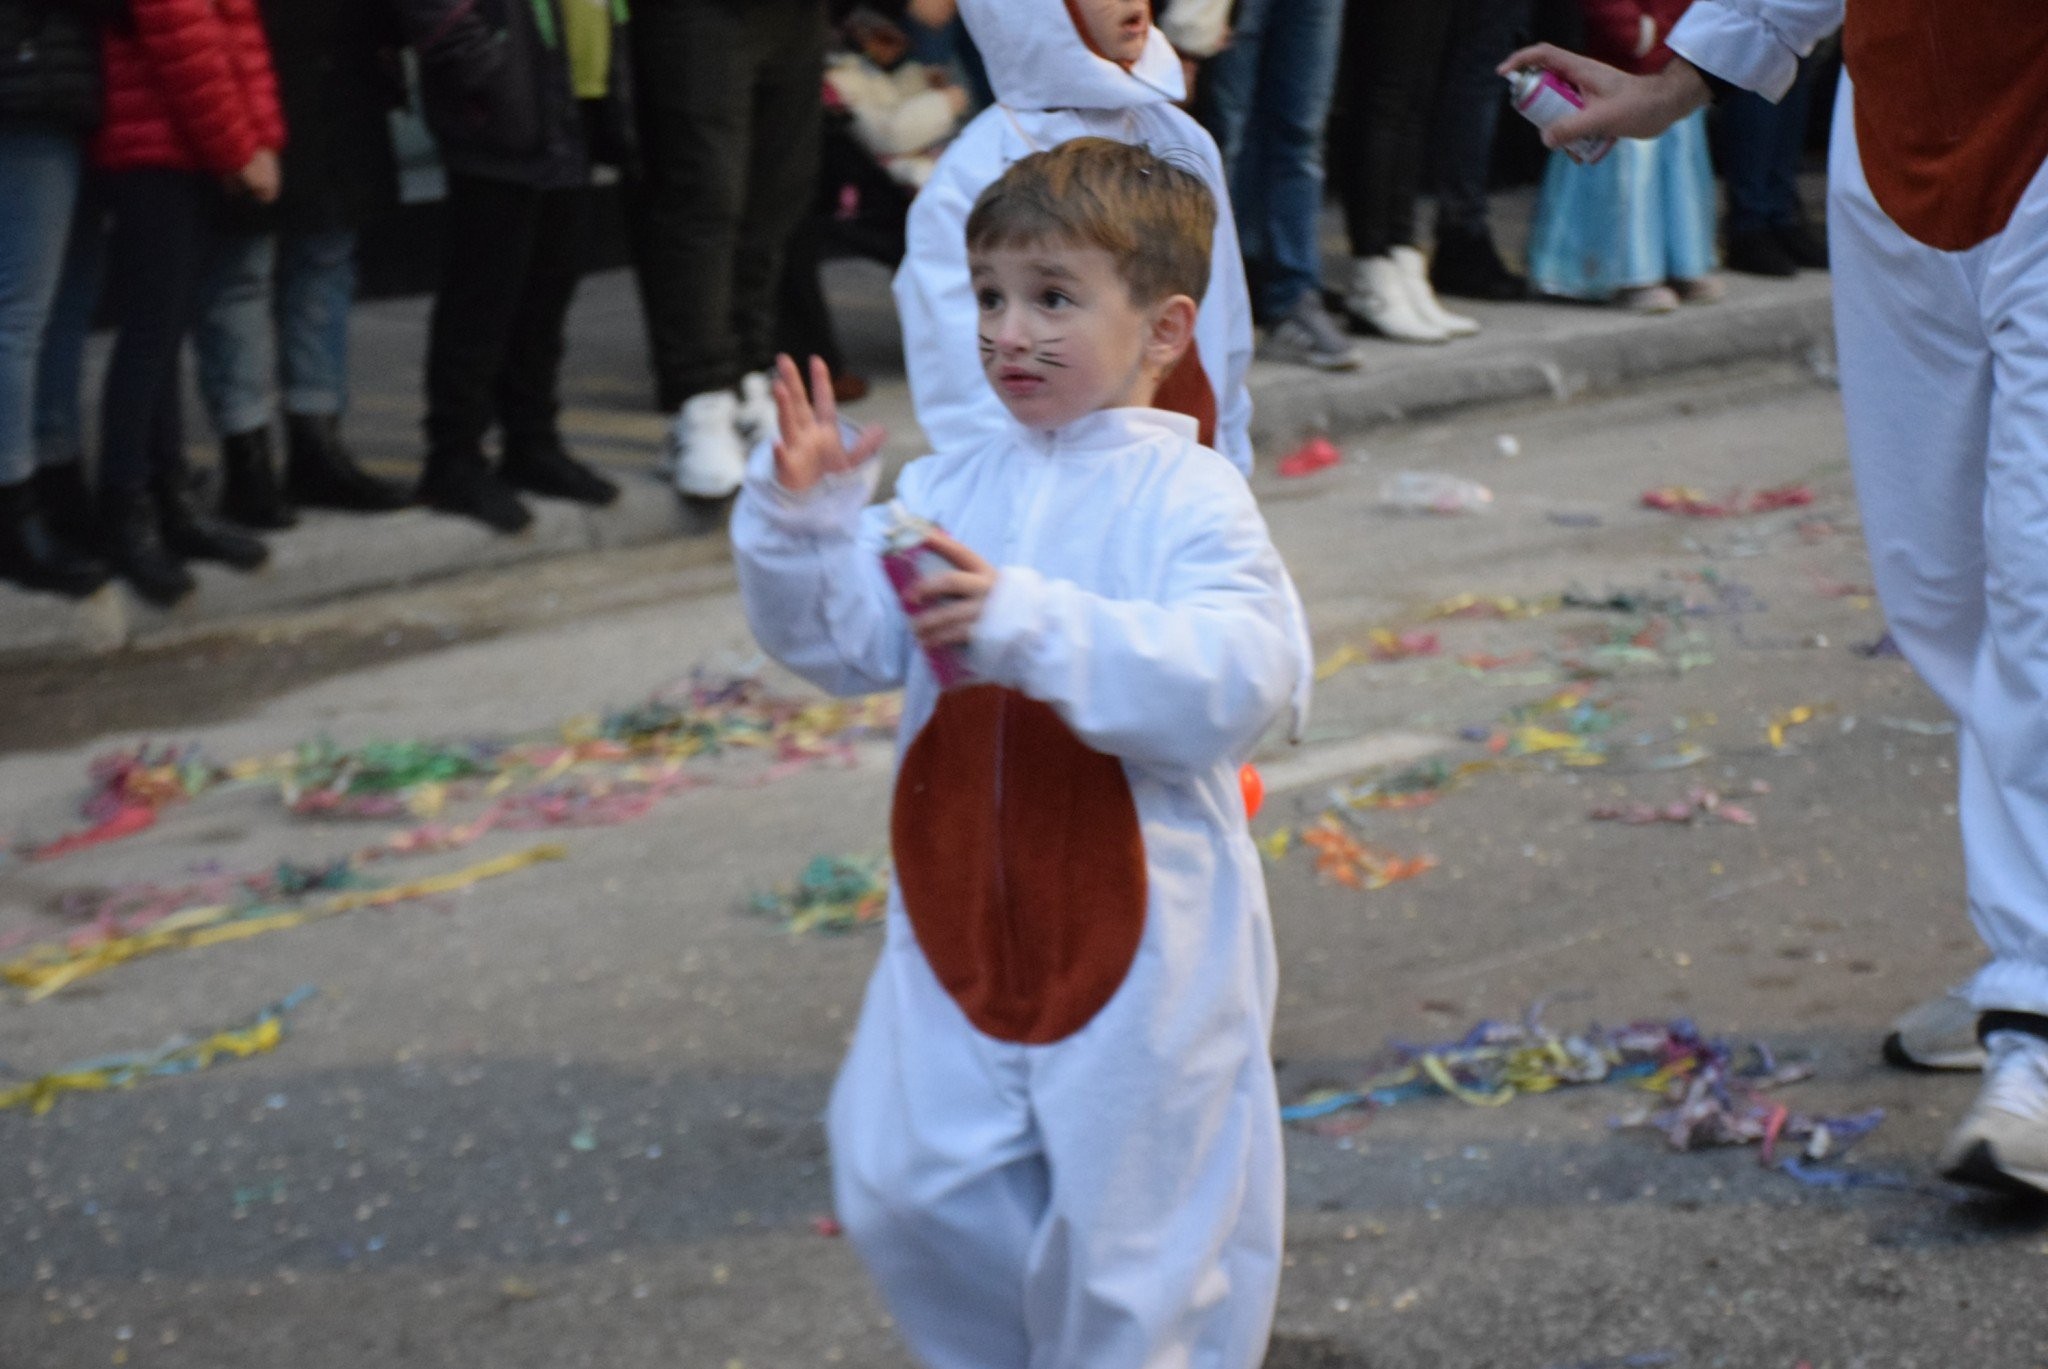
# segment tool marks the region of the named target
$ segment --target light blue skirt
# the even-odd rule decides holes
[[[1715,270],[1716,189],[1708,153],[1705,111],[1698,111],[1653,140],[1622,139],[1598,165],[1581,166],[1561,152],[1553,152],[1545,176],[1528,252],[1531,281],[1543,294],[1603,301],[1627,288],[1701,277]]]

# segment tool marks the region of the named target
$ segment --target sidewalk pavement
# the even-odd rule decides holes
[[[0,587],[0,657],[103,651],[225,632],[235,620],[527,561],[695,537],[707,561],[725,556],[721,511],[684,507],[653,468],[666,428],[666,416],[653,411],[640,316],[630,274],[615,270],[586,279],[571,317],[562,427],[571,447],[622,481],[622,498],[604,511],[537,499],[535,525],[517,537],[502,537],[467,521],[418,509],[376,517],[307,512],[299,529],[269,537],[273,560],[254,575],[198,566],[199,590],[172,611],[153,609],[114,584],[82,603]],[[1832,364],[1829,278],[1807,274],[1782,282],[1730,275],[1726,300],[1656,318],[1570,304],[1455,305],[1483,322],[1478,338],[1429,348],[1367,340],[1367,365],[1360,373],[1330,374],[1260,363],[1252,373],[1260,487],[1274,481],[1270,464],[1308,433],[1354,436],[1376,426],[1493,403],[1570,399],[1661,375],[1764,358],[1809,358],[1817,367]],[[408,480],[418,471],[420,390],[429,300],[415,298],[366,303],[355,312],[350,437],[371,468]],[[886,269],[866,261],[836,261],[827,266],[827,289],[850,367],[869,378],[873,392],[849,414],[890,428],[885,457],[898,464],[923,452],[903,373]],[[204,421],[194,412],[195,464],[209,463]],[[106,344],[96,339],[93,386]]]

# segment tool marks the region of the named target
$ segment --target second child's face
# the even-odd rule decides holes
[[[1111,254],[1102,248],[1050,243],[999,248],[970,254],[971,279],[977,302],[980,357],[985,374],[1008,410],[1025,426],[1041,430],[1058,428],[1099,409],[1149,403],[1151,386],[1143,369],[1152,320],[1133,300]]]
[[[1149,36],[1152,20],[1150,0],[1071,0],[1072,9],[1095,50],[1110,60],[1127,65],[1135,62],[1142,56]]]

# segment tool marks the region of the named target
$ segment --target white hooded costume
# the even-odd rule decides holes
[[[1257,1369],[1266,1347],[1282,1254],[1283,1158],[1269,1043],[1276,974],[1265,890],[1237,778],[1239,765],[1312,669],[1296,629],[1291,584],[1243,478],[1196,440],[1193,419],[1155,409],[1112,409],[1039,433],[1008,419],[974,443],[908,465],[897,498],[1000,567],[966,657],[980,682],[941,692],[878,561],[889,511],[868,505],[876,463],[795,496],[778,485],[766,449],[757,452],[732,522],[741,587],[756,637],[777,659],[834,694],[906,689],[892,819],[894,866],[884,944],[828,1117],[838,1212],[915,1353],[931,1369]]]
[[[1176,104],[1186,96],[1179,58],[1156,27],[1140,59],[1127,69],[1091,51],[1062,0],[961,0],[960,11],[982,56],[998,103],[983,112],[951,143],[909,211],[905,255],[894,284],[913,398],[928,441],[937,452],[959,451],[1002,428],[1009,418],[981,372],[976,332],[978,317],[967,261],[964,227],[977,196],[1017,160],[1078,137],[1095,136],[1141,145],[1203,178],[1219,207],[1209,286],[1200,304],[1191,359],[1180,378],[1191,391],[1206,385],[1214,416],[1214,434],[1204,438],[1248,477],[1252,471],[1251,402],[1246,379],[1254,348],[1250,300],[1221,157],[1211,136]],[[1172,380],[1157,403],[1201,415]]]

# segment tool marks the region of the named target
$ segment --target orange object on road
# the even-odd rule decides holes
[[[1263,780],[1258,770],[1252,765],[1248,763],[1241,767],[1239,778],[1248,820],[1256,818],[1262,807],[1265,792]]]

